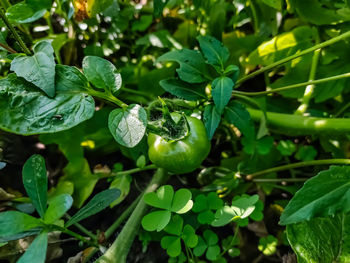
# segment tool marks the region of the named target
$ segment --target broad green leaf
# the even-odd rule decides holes
[[[41,156],[36,154],[30,157],[26,162],[23,167],[22,173],[24,186],[28,195],[41,218],[44,218],[47,206],[47,191],[48,187],[47,180],[47,173],[45,163],[45,159]]]
[[[203,239],[203,238],[199,236],[198,238],[198,242],[196,247],[193,250],[194,255],[198,257],[202,256],[205,252],[207,250],[208,246],[206,243]]]
[[[84,75],[75,67],[68,66],[64,65],[56,65],[56,89],[60,91],[75,91],[77,92],[87,90],[88,86],[88,81]]]
[[[30,236],[38,235],[41,232],[42,228],[37,227],[39,228],[34,228],[30,230],[22,232],[17,234],[6,236],[0,236],[0,242],[7,242],[17,240]]]
[[[121,192],[121,194],[115,201],[111,203],[111,207],[112,207],[122,202],[129,193],[130,189],[130,185],[132,181],[132,177],[129,175],[123,175],[121,176],[117,176],[112,182],[110,186],[110,189],[119,189]]]
[[[233,89],[234,84],[231,78],[225,77],[222,76],[213,80],[212,85],[212,89],[211,94],[212,94],[216,109],[221,114],[228,103],[231,97],[231,96]]]
[[[183,221],[182,217],[178,215],[174,215],[171,219],[168,225],[165,227],[164,232],[168,233],[169,234],[177,236],[181,236],[181,235],[183,228]]]
[[[24,213],[16,211],[8,211],[0,213],[0,238],[8,237],[25,232],[35,228],[39,228],[43,226],[42,222],[38,219]]]
[[[193,50],[185,49],[175,51],[171,51],[165,54],[158,58],[156,62],[161,62],[172,61],[176,62],[180,64],[180,68],[176,70],[181,80],[191,83],[201,83],[207,80],[206,76],[208,71],[207,66],[203,57],[200,52]]]
[[[144,108],[137,104],[133,104],[128,106],[128,108],[124,109],[119,108],[112,111],[109,116],[108,122],[108,126],[112,135],[118,143],[126,147],[130,148],[134,147],[141,141],[144,136],[146,130],[147,122],[147,114]]]
[[[101,192],[97,194],[83,207],[74,215],[67,221],[65,226],[67,227],[95,214],[105,209],[106,208],[114,201],[120,196],[120,191],[117,189],[109,189]]]
[[[49,204],[48,208],[44,216],[44,221],[46,224],[50,224],[54,223],[64,215],[71,207],[73,203],[73,200],[71,196],[67,194],[62,194],[53,198]]]
[[[249,113],[244,107],[242,104],[236,101],[231,101],[227,106],[225,109],[224,116],[225,120],[234,125],[246,136],[250,138],[254,136],[254,127],[251,121],[251,118]]]
[[[40,6],[36,6],[34,5],[28,4],[28,2],[23,1],[13,5],[6,10],[6,15],[8,19],[12,22],[19,23],[29,23],[37,20],[44,16],[44,15],[47,11],[46,8],[40,8]]]
[[[48,234],[47,232],[43,232],[38,236],[36,237],[29,247],[25,252],[19,259],[16,263],[25,263],[32,262],[41,263],[45,263],[47,247],[48,245]]]
[[[317,150],[311,145],[304,145],[306,146],[301,146],[297,151],[295,155],[295,157],[297,160],[304,161],[309,161],[314,160],[317,155]]]
[[[203,91],[203,89],[198,87],[194,87],[194,86],[180,80],[176,79],[167,79],[160,81],[160,85],[163,89],[171,94],[183,99],[191,101],[201,100],[207,98]]]
[[[163,15],[162,14],[164,8],[169,1],[170,0],[153,0],[154,12],[155,17],[159,17]]]
[[[217,260],[217,259],[220,254],[220,247],[217,245],[213,246],[209,246],[207,251],[206,253],[206,257],[207,259],[212,261]]]
[[[218,236],[212,231],[208,229],[204,231],[203,236],[205,240],[209,247],[210,246],[217,244],[219,239],[218,240]]]
[[[294,29],[292,31],[283,33],[275,37],[270,40],[263,43],[254,51],[250,54],[246,60],[247,63],[253,65],[268,65],[274,62],[294,54],[300,50],[303,50],[313,45],[313,41],[315,40],[317,32],[313,29],[309,27],[305,26],[301,26]]]
[[[145,230],[149,231],[153,231],[157,230],[157,232],[158,232],[165,228],[168,224],[170,220],[171,216],[171,212],[166,210],[160,210],[158,211],[152,212],[144,216],[141,222],[142,225]]]
[[[86,10],[89,16],[89,17],[93,17],[102,12],[112,5],[113,4],[113,0],[88,0],[87,3]]]
[[[198,241],[198,237],[195,233],[195,229],[190,225],[188,225],[188,224],[184,226],[183,231],[181,237],[182,238],[184,242],[187,247],[193,248],[197,245]]]
[[[83,63],[82,65],[84,73],[89,82],[93,84],[97,89],[100,89],[108,93],[117,94],[122,85],[122,81],[121,76],[117,71],[116,67],[109,61],[99,57],[95,56],[87,56],[83,59]]]
[[[221,116],[217,109],[216,110],[216,106],[211,104],[209,104],[205,106],[205,107],[203,115],[203,120],[207,133],[209,140],[211,140],[221,120]]]
[[[286,231],[288,240],[290,244],[297,256],[299,263],[327,263],[334,262],[345,263],[350,261],[350,215],[338,214],[334,216],[322,218],[314,218],[309,221],[305,221],[300,223],[287,225]]]
[[[331,166],[329,170],[322,171],[316,176],[306,181],[303,187],[296,193],[282,213],[280,220],[280,224],[284,225],[296,223],[318,217],[334,215],[339,212],[344,213],[350,211],[349,203],[350,201],[350,193],[349,189],[350,185],[350,167],[346,166]]]
[[[57,88],[56,92],[56,96],[52,99],[46,96],[34,86],[23,79],[17,77],[11,73],[8,77],[0,80],[0,128],[7,131],[18,134],[27,135],[46,133],[51,133],[69,129],[86,120],[92,117],[95,110],[95,106],[93,98],[82,91],[78,93],[74,91],[61,90]]]
[[[262,0],[262,2],[271,7],[277,10],[281,10],[282,6],[282,1],[280,0]]]
[[[142,15],[139,20],[134,21],[132,24],[132,31],[138,31],[142,32],[144,31],[152,24],[153,20],[153,16],[151,15]]]
[[[174,191],[172,186],[168,185],[164,185],[159,188],[156,192],[152,192],[148,193],[144,196],[144,199],[145,203],[149,205],[157,208],[169,210],[171,209],[174,195]]]
[[[224,70],[224,66],[230,55],[228,49],[219,41],[215,38],[211,36],[198,36],[197,39],[200,45],[200,47],[203,53],[209,64],[213,65],[217,70]]]
[[[36,86],[46,93],[51,98],[55,96],[55,63],[53,55],[54,51],[50,43],[46,41],[38,42],[34,47],[34,56],[19,56],[15,57],[11,63],[11,70],[15,72],[17,76],[22,77]]]
[[[294,143],[292,141],[288,140],[281,140],[276,148],[278,149],[280,153],[284,156],[290,156],[296,151],[296,147]]]
[[[168,255],[172,257],[176,257],[180,255],[181,251],[181,241],[180,237],[176,236],[164,236],[161,240],[161,247],[164,249],[166,249]]]
[[[171,207],[171,211],[176,213],[178,214],[182,214],[187,212],[191,209],[193,205],[193,201],[191,200],[192,196],[192,194],[190,190],[183,188],[175,192],[175,194],[173,198]]]
[[[341,8],[337,9],[332,9],[327,5],[323,6],[322,1],[314,0],[310,0],[306,1],[302,0],[291,0],[290,3],[297,12],[300,17],[307,21],[312,23],[316,25],[325,25],[341,23],[345,21],[349,21],[350,19],[347,12],[343,13]]]

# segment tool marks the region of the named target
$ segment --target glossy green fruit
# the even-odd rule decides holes
[[[200,166],[200,165],[210,152],[210,141],[208,140],[205,127],[201,120],[193,117],[186,116],[189,126],[189,134],[183,139],[175,141],[167,141],[160,136],[152,133],[150,133],[148,137],[149,155],[150,160],[159,167],[163,168],[170,172],[178,174],[188,173],[191,172]],[[171,114],[175,121],[179,118],[179,114],[173,113]]]

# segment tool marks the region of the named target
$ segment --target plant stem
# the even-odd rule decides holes
[[[318,49],[319,49],[323,48],[350,37],[350,31],[348,31],[338,36],[323,42],[312,47],[295,54],[275,62],[252,73],[239,79],[236,84],[236,87],[243,83],[243,82],[252,78],[262,73],[280,65],[290,61],[301,56],[305,55]]]
[[[31,52],[27,47],[15,29],[9,21],[6,16],[3,8],[0,8],[0,16],[2,20],[3,20],[7,27],[10,31],[26,55],[31,55]]]
[[[95,247],[99,247],[99,244],[93,241],[91,241],[88,239],[87,239],[79,234],[72,231],[66,228],[58,226],[59,225],[49,225],[50,229],[55,230],[61,231],[62,232],[74,237],[79,240],[91,246]]]
[[[137,90],[127,88],[123,87],[122,90],[123,91],[128,93],[132,93],[133,94],[142,96],[150,99],[154,99],[154,97],[149,93]]]
[[[112,95],[112,94],[100,92],[94,90],[90,88],[89,90],[89,94],[92,96],[111,102],[118,106],[122,108],[127,108],[128,106],[127,104]]]
[[[308,107],[310,101],[314,92],[315,86],[314,84],[309,84],[306,88],[303,96],[300,105],[296,111],[295,114],[302,115],[305,113]],[[313,55],[311,67],[309,75],[309,82],[314,80],[316,75],[316,71],[321,51],[321,49],[317,49],[319,50],[315,50]],[[317,32],[317,45],[319,42],[319,37]]]
[[[156,165],[152,164],[147,166],[146,166],[142,168],[136,168],[124,171],[117,172],[115,173],[103,174],[98,178],[106,178],[118,176],[128,175],[144,171],[148,170],[152,170],[157,169]]]
[[[259,176],[275,172],[278,172],[291,169],[305,167],[309,166],[324,165],[333,165],[331,164],[338,165],[342,165],[340,164],[346,165],[350,165],[350,159],[325,159],[321,160],[316,160],[300,162],[289,164],[271,168],[257,172],[251,174],[246,176],[246,180],[251,180],[256,177]]]
[[[340,115],[346,110],[350,107],[350,102],[349,102],[345,105],[339,110],[334,114],[334,117],[338,117]]]
[[[326,133],[334,135],[335,134],[343,134],[350,133],[350,119],[342,118],[329,118],[307,117],[298,115],[290,114],[275,113],[271,112],[266,112],[267,122],[268,127],[281,134],[297,136],[306,135],[322,134]],[[249,112],[252,119],[257,122],[260,122],[261,118],[264,114],[263,111],[247,108],[248,112]]]
[[[0,46],[7,50],[9,52],[15,54],[13,53],[17,53],[17,51],[16,51],[10,47],[4,44],[0,43]]]
[[[104,234],[106,240],[110,239],[109,238],[116,230],[120,225],[131,213],[134,210],[142,195],[141,195],[121,214],[118,218],[107,230]],[[92,249],[87,256],[85,256],[83,263],[89,262],[89,261],[98,251],[98,249],[96,248]]]
[[[273,183],[290,182],[303,182],[309,179],[310,178],[275,178],[273,179],[253,179],[250,181],[257,183]]]
[[[346,73],[334,76],[316,80],[299,83],[290,85],[284,87],[278,88],[272,90],[256,92],[250,92],[236,91],[235,89],[232,93],[234,97],[235,94],[241,95],[250,96],[260,96],[268,94],[281,92],[286,91],[292,89],[303,87],[310,85],[313,85],[322,83],[330,81],[333,81],[345,78],[349,78],[350,77],[350,73]]]
[[[147,205],[143,200],[143,196],[147,193],[155,191],[159,186],[165,182],[168,176],[166,171],[162,168],[158,168],[151,181],[145,190],[139,202],[120,233],[117,238],[103,256],[98,259],[96,263],[126,263],[127,256],[134,239],[138,232],[141,221],[143,216],[147,210]]]
[[[95,235],[90,231],[80,224],[78,223],[74,223],[74,227],[75,225],[80,231],[88,236],[94,240],[98,239],[97,238],[97,236]],[[69,219],[72,217],[68,214],[65,214],[65,216],[68,220]]]

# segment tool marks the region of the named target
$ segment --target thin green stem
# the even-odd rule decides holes
[[[235,230],[234,235],[230,243],[226,248],[220,255],[221,256],[222,256],[231,248],[232,248],[239,231],[239,227],[240,226],[236,225],[236,229]]]
[[[300,105],[296,111],[295,114],[303,115],[306,111],[308,107],[310,101],[313,95],[315,87],[315,84],[310,84],[308,85],[307,85],[303,96]],[[309,82],[315,80],[318,63],[321,51],[321,49],[317,49],[319,50],[315,50],[313,55],[311,67],[309,75]],[[319,38],[317,33],[317,45],[319,42]]]
[[[264,114],[266,114],[266,121],[269,128],[277,133],[288,135],[297,136],[306,135],[327,134],[331,134],[332,136],[336,134],[345,134],[350,133],[350,119],[344,118],[329,118],[309,117],[291,114],[286,114],[269,112],[265,112],[255,109],[247,108],[248,112],[249,112],[251,117],[254,121],[259,122]]]
[[[143,200],[143,196],[147,193],[155,191],[158,187],[166,181],[168,177],[168,173],[164,169],[158,168],[151,181],[144,192],[141,199],[138,203],[125,225],[120,233],[117,238],[103,256],[98,259],[95,263],[125,263],[131,246],[136,235],[137,235],[141,222],[143,216],[147,210],[147,205]]]
[[[18,43],[19,45],[26,55],[31,55],[31,52],[27,47],[15,29],[9,21],[6,16],[3,8],[0,8],[0,16],[3,21]]]
[[[310,178],[281,178],[267,179],[263,179],[257,178],[259,179],[253,179],[250,181],[257,183],[274,183],[291,182],[303,182],[309,179]]]
[[[58,226],[59,225],[49,225],[50,229],[53,230],[57,230],[67,234],[74,237],[75,238],[91,246],[95,247],[99,247],[99,244],[97,242],[93,241],[90,240],[77,233],[74,232],[66,228]]]
[[[350,107],[350,102],[349,102],[345,105],[339,110],[334,114],[334,117],[338,117],[339,116]]]
[[[325,159],[321,160],[317,160],[300,162],[289,164],[271,168],[253,173],[246,176],[246,180],[251,180],[256,177],[270,173],[283,171],[296,168],[300,168],[309,166],[324,165],[350,165],[350,159]]]
[[[95,235],[90,231],[80,224],[78,223],[74,223],[74,227],[75,225],[80,231],[88,236],[94,240],[98,239],[97,238],[97,236]],[[69,219],[72,217],[68,214],[65,214],[65,216],[68,220]]]
[[[248,75],[243,77],[237,81],[236,86],[237,87],[238,86],[247,80],[248,80],[258,75],[271,69],[281,65],[294,59],[312,52],[318,49],[321,49],[328,46],[340,41],[344,40],[349,37],[350,37],[350,31],[348,31],[338,36],[323,42],[312,47],[295,54],[275,62],[265,67],[263,67],[256,71]]]
[[[89,89],[89,94],[92,96],[108,101],[122,108],[127,108],[128,106],[127,104],[112,95],[112,94],[95,91],[93,89]]]
[[[154,97],[149,93],[137,90],[127,88],[124,87],[123,86],[122,91],[137,95],[139,95],[150,99],[154,99]]]
[[[122,171],[114,173],[105,174],[101,174],[99,178],[106,178],[118,176],[128,175],[140,172],[149,170],[153,170],[157,169],[157,166],[153,164],[146,166],[142,168],[136,168],[124,171]]]
[[[292,89],[303,87],[310,85],[314,85],[330,81],[333,81],[345,78],[349,78],[350,77],[350,73],[346,73],[334,76],[316,80],[299,83],[290,85],[284,87],[278,88],[272,90],[256,92],[249,92],[237,91],[235,90],[232,92],[233,96],[237,94],[239,95],[250,96],[260,96],[269,94],[273,93],[277,93],[285,91]]]

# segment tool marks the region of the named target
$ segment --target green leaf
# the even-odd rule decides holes
[[[302,161],[309,161],[314,160],[317,155],[317,150],[311,145],[304,145],[306,146],[301,146],[296,153],[295,156],[296,159]]]
[[[47,94],[51,98],[55,96],[55,63],[53,55],[54,51],[50,43],[46,41],[38,42],[34,47],[34,56],[19,56],[15,57],[11,63],[11,70],[15,72],[17,76],[22,77],[29,82],[35,85]]]
[[[32,155],[26,162],[23,167],[22,173],[23,177],[23,183],[27,193],[33,204],[39,214],[41,218],[44,218],[47,206],[47,173],[45,165],[45,161],[43,157],[39,155]]]
[[[30,23],[39,19],[44,16],[44,15],[47,11],[46,8],[42,8],[39,6],[28,4],[28,2],[23,1],[9,7],[6,11],[6,15],[8,19],[12,22],[23,24],[21,23]]]
[[[271,7],[277,10],[281,10],[282,6],[282,4],[281,0],[262,0],[262,2]]]
[[[142,32],[146,30],[152,23],[153,19],[153,16],[151,15],[142,15],[139,20],[134,21],[132,24],[132,31],[138,31]]]
[[[203,238],[199,236],[198,238],[198,242],[196,247],[193,250],[194,255],[198,257],[202,256],[205,252],[207,250],[208,246],[206,243],[203,239]]]
[[[180,237],[174,236],[164,236],[161,240],[161,247],[164,249],[166,249],[168,255],[172,257],[176,257],[180,255],[181,251],[181,241]]]
[[[221,116],[217,109],[215,105],[209,104],[205,106],[205,107],[203,115],[203,119],[207,133],[209,140],[211,140],[221,120]]]
[[[278,239],[271,235],[266,236],[268,237],[263,237],[259,239],[259,243],[258,248],[263,254],[268,256],[272,255],[276,253],[276,248],[278,243]]]
[[[75,67],[68,66],[64,65],[56,65],[56,89],[60,91],[75,91],[77,92],[87,90],[88,86],[88,81],[84,75]]]
[[[171,211],[176,213],[178,214],[182,214],[187,212],[191,209],[193,205],[193,201],[191,200],[192,196],[192,194],[190,190],[183,188],[175,192],[175,194],[173,198],[171,207]]]
[[[213,80],[212,85],[212,90],[211,92],[216,108],[220,114],[222,113],[225,107],[228,103],[231,97],[231,96],[233,89],[234,84],[232,80],[232,79],[223,76]]]
[[[64,215],[71,207],[73,203],[73,200],[71,196],[67,194],[62,194],[53,198],[49,204],[48,208],[44,216],[44,221],[46,224],[50,224],[54,223]]]
[[[35,228],[39,228],[43,226],[42,222],[38,219],[24,213],[16,211],[8,211],[0,213],[0,238],[8,237],[25,232]]]
[[[91,82],[95,87],[104,91],[108,93],[113,93],[111,94],[116,95],[121,87],[122,83],[122,79],[120,74],[117,71],[116,67],[109,61],[99,57],[95,56],[86,56],[83,60],[82,66],[85,75],[89,82]]]
[[[199,213],[197,217],[198,222],[201,224],[210,224],[214,221],[215,217],[214,213],[213,212],[209,210],[205,210],[205,211]]]
[[[174,195],[174,191],[172,186],[168,185],[164,185],[159,188],[156,193],[154,192],[147,193],[144,197],[144,199],[145,203],[151,206],[162,209],[169,210],[171,209]]]
[[[130,190],[130,185],[132,181],[132,177],[129,175],[120,175],[122,176],[117,176],[112,182],[110,186],[110,189],[119,189],[121,192],[120,196],[113,202],[111,203],[111,207],[112,207],[122,202],[128,194]]]
[[[188,224],[184,226],[183,231],[181,237],[186,245],[188,247],[193,248],[197,245],[198,241],[198,237],[195,233],[195,229],[190,225],[189,226]]]
[[[207,251],[206,253],[206,257],[207,259],[212,261],[216,260],[220,253],[220,247],[217,245],[213,246],[209,246]]]
[[[215,38],[211,36],[198,36],[197,39],[200,45],[200,47],[203,53],[209,64],[213,65],[217,70],[224,70],[224,65],[228,59],[230,54],[229,53],[228,49],[219,41]]]
[[[350,194],[349,190],[350,182],[350,167],[346,166],[331,166],[329,170],[322,171],[316,176],[306,181],[303,187],[296,193],[282,213],[280,220],[280,224],[284,225],[296,223],[316,217],[327,216],[333,215],[339,212],[344,213],[350,211],[348,204],[350,201]]]
[[[182,217],[178,215],[174,215],[171,219],[169,223],[165,228],[164,231],[169,234],[177,236],[181,236],[181,235],[183,228],[183,221]]]
[[[19,259],[16,263],[25,263],[32,262],[41,263],[45,263],[47,247],[48,245],[48,236],[47,232],[43,232],[38,236],[36,237],[29,247],[25,252]]]
[[[181,80],[191,83],[201,83],[207,80],[206,76],[208,71],[207,66],[205,62],[203,57],[200,52],[193,50],[185,49],[180,50],[171,51],[163,55],[156,60],[156,62],[161,62],[172,61],[176,62],[180,64],[180,68],[176,70]]]
[[[337,9],[333,9],[328,7],[330,5],[323,5],[322,2],[324,1],[312,0],[305,1],[301,0],[292,0],[291,3],[294,8],[297,12],[300,17],[306,21],[310,22],[316,25],[325,25],[341,23],[350,19],[347,12],[342,13],[342,8]]]
[[[212,231],[208,229],[204,231],[203,236],[206,241],[206,242],[208,245],[209,246],[216,245],[218,242],[218,236]]]
[[[255,50],[250,54],[246,60],[247,63],[253,65],[268,65],[296,53],[300,50],[303,50],[307,48],[312,46],[317,34],[315,30],[307,26],[301,26],[296,28],[291,31],[280,34],[270,40],[263,43]]]
[[[277,148],[282,155],[285,156],[290,156],[296,151],[296,147],[294,143],[292,141],[288,140],[281,140],[278,145]]]
[[[67,221],[65,226],[67,227],[95,214],[105,209],[106,208],[114,201],[120,196],[120,191],[117,189],[109,189],[101,192],[97,194],[83,207],[73,216]]]
[[[195,101],[207,98],[202,89],[199,88],[177,79],[166,79],[159,82],[160,86],[166,91],[173,95],[183,99],[191,101]]]
[[[171,216],[171,212],[166,210],[160,210],[158,211],[152,212],[144,216],[141,222],[142,225],[145,230],[149,231],[153,231],[157,230],[157,232],[161,231],[163,229],[167,226],[170,221]]]
[[[31,84],[11,73],[8,77],[0,80],[0,128],[13,133],[24,135],[28,135],[46,133],[52,133],[69,129],[92,117],[95,110],[95,106],[93,98],[82,91],[78,93],[75,91],[69,91],[57,89],[55,98],[51,99],[44,95],[35,87]]]
[[[164,8],[169,1],[170,0],[153,0],[154,12],[155,17],[160,17],[162,14]]]
[[[88,12],[89,17],[94,17],[99,13],[103,12],[105,10],[110,6],[113,4],[113,0],[92,0],[87,3],[89,3],[86,12],[87,10],[87,14]]]
[[[145,133],[147,124],[147,114],[144,108],[137,104],[133,104],[124,109],[116,109],[111,112],[109,116],[108,122],[108,126],[113,136],[118,143],[126,147],[131,148],[136,146],[142,139]]]
[[[321,218],[314,218],[310,220],[295,224],[287,225],[286,231],[288,240],[296,255],[299,263],[325,263],[334,262],[345,263],[350,261],[350,227],[349,229],[350,221],[350,215],[338,214],[336,216]]]
[[[242,104],[236,101],[231,101],[227,106],[225,109],[224,116],[225,120],[234,125],[246,136],[251,139],[254,135],[254,126],[251,121],[251,118],[249,113],[244,107]]]

